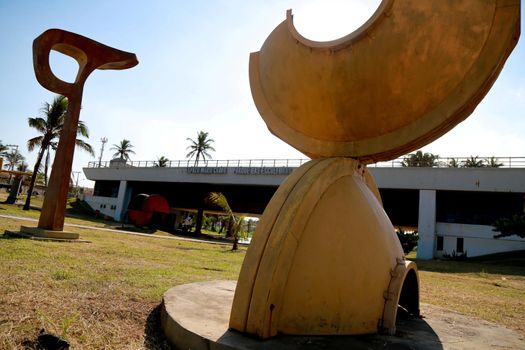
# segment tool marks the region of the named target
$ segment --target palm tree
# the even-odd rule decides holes
[[[162,156],[156,161],[154,166],[157,167],[166,167],[169,161],[170,160],[163,156]]]
[[[46,186],[45,184],[46,178],[45,180],[45,176],[43,172],[39,171],[37,174],[36,180],[35,183],[39,185],[43,185]]]
[[[494,168],[498,168],[504,165],[502,164],[504,163],[500,163],[496,157],[492,156],[490,158],[486,159],[485,163],[486,167]]]
[[[418,151],[414,154],[410,154],[403,159],[402,166],[405,167],[434,167],[438,165],[437,161],[440,157],[431,153],[423,153],[422,151]]]
[[[46,101],[40,111],[42,117],[29,117],[28,122],[29,126],[36,129],[41,135],[28,140],[27,146],[29,151],[32,151],[35,147],[39,147],[39,149],[27,195],[26,201],[23,210],[30,210],[30,205],[31,197],[40,165],[45,152],[51,148],[55,147],[62,131],[66,114],[68,107],[68,102],[67,97],[61,95],[57,95],[51,104]],[[79,121],[77,128],[77,135],[83,136],[89,138],[89,132],[87,126],[83,121]],[[93,148],[87,143],[80,139],[75,139],[76,146],[86,151],[94,156]]]
[[[16,149],[17,150],[11,150],[11,152],[7,153],[5,153],[6,163],[7,161],[6,165],[8,166],[8,170],[12,171],[25,161],[25,157]]]
[[[22,161],[18,163],[16,170],[22,172],[26,172],[28,167],[28,165],[23,159]]]
[[[50,142],[50,143],[46,149],[45,153],[44,170],[44,186],[47,187],[50,159],[50,154],[51,150],[56,151],[58,142]]]
[[[130,148],[134,147],[129,140],[125,139],[123,139],[119,144],[115,144],[109,149],[117,151],[113,154],[114,159],[118,157],[126,160],[130,160],[130,154],[135,154],[135,152]]]
[[[213,139],[208,139],[208,132],[199,131],[196,141],[190,138],[186,139],[192,143],[186,148],[191,150],[185,157],[190,159],[195,155],[195,161],[194,166],[198,165],[199,158],[205,161],[207,157],[212,158],[208,151],[216,151],[211,144],[215,142]]]
[[[207,197],[206,201],[219,207],[227,214],[231,223],[231,235],[233,238],[233,244],[232,249],[233,251],[238,249],[238,242],[241,235],[241,230],[245,217],[244,215],[237,217],[233,212],[226,198],[222,193],[218,192],[210,192]]]
[[[476,168],[485,167],[483,160],[478,159],[478,156],[469,156],[471,157],[464,161],[462,166],[466,168]]]
[[[459,168],[460,164],[456,158],[451,158],[448,163],[448,167],[457,168]]]
[[[16,167],[17,171],[19,166],[25,164],[25,157],[21,154],[19,153],[18,149],[14,150],[11,150],[11,152],[4,152],[4,154],[6,161],[6,165],[8,169],[8,170],[13,171]],[[9,182],[11,182],[12,178],[12,174],[10,174],[9,177]]]

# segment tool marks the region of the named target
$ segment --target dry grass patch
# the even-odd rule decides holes
[[[173,240],[155,239],[91,230],[71,228],[93,243],[60,243],[0,238],[0,272],[4,279],[0,287],[0,349],[17,349],[35,339],[41,328],[64,335],[76,349],[119,349],[164,348],[164,339],[150,327],[157,321],[157,309],[164,291],[178,284],[214,279],[236,279],[245,251],[231,252],[227,246]],[[25,222],[18,220],[0,218],[0,228],[15,230]]]
[[[421,301],[453,310],[463,314],[487,320],[515,330],[525,336],[525,267],[523,263],[515,265],[502,265],[487,263],[429,260],[431,261],[417,261],[421,282]],[[522,252],[521,260],[525,262],[525,257]]]
[[[237,279],[245,251],[231,252],[229,246],[136,236],[90,229],[69,228],[93,243],[60,243],[0,238],[0,335],[0,349],[22,349],[36,339],[40,328],[65,335],[75,349],[166,349],[167,345],[158,325],[158,308],[163,292],[175,285],[213,279]],[[504,265],[481,263],[442,261],[419,261],[422,302],[436,305],[490,321],[516,330],[525,336],[525,270],[522,257],[516,263]],[[35,225],[31,222],[0,217],[0,235],[5,229],[16,230],[22,225]]]

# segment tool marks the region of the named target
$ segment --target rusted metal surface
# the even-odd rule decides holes
[[[75,145],[84,84],[89,75],[96,69],[125,69],[130,68],[138,64],[135,54],[118,50],[77,34],[58,29],[51,29],[46,31],[33,41],[33,59],[35,74],[38,81],[42,86],[52,91],[67,97],[69,102],[68,108],[60,138],[51,173],[48,188],[43,205],[38,227],[42,229],[58,231],[63,231],[64,217]],[[65,82],[54,75],[49,64],[49,57],[51,49],[60,52],[75,59],[79,65],[79,70],[74,83]]]

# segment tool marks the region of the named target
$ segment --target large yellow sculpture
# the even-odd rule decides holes
[[[277,136],[314,159],[295,171],[280,187],[265,210],[243,264],[235,293],[230,320],[230,328],[266,338],[280,333],[302,335],[333,335],[374,333],[378,331],[394,332],[398,305],[417,316],[419,307],[417,268],[414,263],[406,260],[391,223],[382,207],[378,189],[366,168],[367,163],[392,159],[423,146],[439,137],[469,116],[493,84],[519,37],[520,0],[384,0],[373,17],[353,34],[332,42],[312,42],[302,37],[294,28],[291,13],[269,36],[260,51],[250,56],[250,82],[255,103],[268,128]]]

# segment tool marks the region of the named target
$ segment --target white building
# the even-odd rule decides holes
[[[525,250],[525,240],[515,236],[495,239],[492,224],[496,219],[523,212],[525,208],[525,168],[429,168],[407,167],[372,167],[370,169],[380,189],[385,208],[395,226],[416,227],[419,233],[418,258],[427,259],[453,253],[466,253],[469,257],[513,250]],[[96,182],[94,195],[85,199],[93,208],[117,220],[121,220],[132,197],[139,193],[159,193],[165,195],[173,208],[196,208],[201,204],[192,199],[210,191],[230,191],[232,197],[237,198],[241,211],[260,214],[278,186],[293,169],[306,161],[300,160],[254,160],[250,161],[216,161],[197,167],[185,161],[176,161],[163,168],[155,167],[153,162],[143,162],[103,164],[100,168],[96,162],[83,170],[87,178]],[[257,198],[248,202],[247,198]]]

